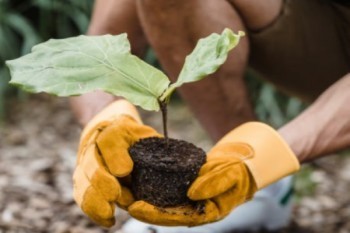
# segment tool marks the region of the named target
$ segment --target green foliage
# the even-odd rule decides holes
[[[159,70],[147,64],[137,57],[131,54],[130,49],[130,45],[126,34],[122,34],[117,36],[106,35],[102,36],[81,36],[57,40],[52,39],[46,42],[33,47],[32,52],[26,56],[13,60],[7,62],[10,69],[12,78],[11,83],[21,86],[24,90],[35,93],[40,92],[45,92],[61,96],[68,96],[84,94],[98,89],[108,92],[112,94],[124,97],[136,105],[139,105],[148,110],[158,110],[158,98],[164,91],[169,86],[170,82],[165,74]]]
[[[294,184],[295,196],[297,200],[297,202],[301,198],[305,196],[309,196],[314,194],[316,189],[317,185],[313,180],[312,182],[311,176],[314,171],[314,170],[311,165],[304,165],[301,170],[297,173],[296,174],[294,178]]]
[[[248,90],[251,97],[256,114],[259,120],[267,123],[277,128],[281,126],[289,121],[295,117],[303,110],[308,106],[295,97],[291,97],[279,91],[270,84],[261,80],[258,74],[249,69],[246,74],[246,82],[248,86]]]
[[[234,34],[231,30],[226,28],[221,34],[214,33],[207,37],[199,40],[196,46],[191,54],[186,57],[184,66],[183,67],[176,82],[171,85],[161,98],[162,101],[165,100],[174,89],[186,83],[194,82],[199,80],[214,72],[226,61],[229,51],[238,45],[240,37],[244,36],[244,33],[240,31],[238,34]]]
[[[0,115],[4,114],[3,113],[5,97],[18,93],[17,89],[7,84],[9,80],[9,73],[7,69],[4,65],[5,60],[13,59],[29,52],[31,47],[40,42],[48,40],[50,38],[63,38],[85,33],[87,27],[91,8],[93,0],[28,0],[24,1],[20,0],[0,0]],[[262,120],[275,126],[279,126],[299,113],[305,106],[295,99],[286,96],[277,91],[271,86],[263,82],[255,75],[248,71],[247,80],[258,117]],[[154,53],[150,50],[145,59],[152,64],[158,64]]]
[[[126,34],[115,36],[108,35],[100,36],[82,36],[56,40],[52,39],[33,48],[31,53],[17,59],[6,62],[10,69],[12,78],[11,83],[21,86],[24,90],[37,93],[44,92],[61,96],[68,96],[84,94],[96,90],[102,90],[117,96],[121,96],[127,99],[133,104],[138,105],[147,110],[159,110],[159,101],[163,102],[168,100],[174,89],[185,83],[197,81],[216,71],[225,61],[229,52],[238,44],[239,38],[244,34],[235,35],[230,29],[225,29],[221,35],[214,33],[199,41],[193,52],[186,58],[184,66],[177,81],[170,85],[170,81],[164,73],[131,54],[130,47]]]
[[[0,0],[0,119],[4,112],[4,104],[5,100],[8,96],[16,94],[22,96],[24,95],[15,88],[8,85],[9,77],[9,73],[5,65],[5,60],[13,59],[29,52],[34,45],[50,38],[61,38],[81,34],[85,32],[87,28],[93,0],[28,0],[24,1],[18,0]]]

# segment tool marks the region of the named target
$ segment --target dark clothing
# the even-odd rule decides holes
[[[250,65],[266,79],[272,82],[283,90],[307,100],[313,100],[333,83],[348,73],[350,73],[350,6],[339,4],[329,0],[286,0],[283,10],[280,15],[272,25],[260,32],[250,34],[251,46],[251,50]]]
[[[346,5],[350,5],[350,0],[332,0],[337,3]]]

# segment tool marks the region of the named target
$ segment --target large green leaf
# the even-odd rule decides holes
[[[231,31],[231,30],[227,28],[220,34],[214,33],[205,38],[199,40],[197,44],[192,53],[187,56],[185,60],[185,63],[176,82],[170,85],[169,89],[162,95],[161,100],[165,100],[169,98],[170,94],[178,87],[186,83],[194,82],[200,80],[208,75],[213,73],[226,61],[229,51],[235,47],[239,43],[240,37],[244,36],[244,32],[240,31],[236,34]]]
[[[13,60],[7,62],[11,72],[12,79],[10,83],[21,86],[24,89],[31,92],[45,92],[61,96],[79,95],[96,90],[102,90],[118,96],[124,97],[134,104],[142,107],[147,110],[159,110],[158,99],[168,87],[170,82],[166,75],[157,69],[149,65],[130,53],[130,46],[125,33],[117,36],[106,35],[104,36],[82,36],[57,40],[51,40],[33,47],[32,52],[26,56]]]

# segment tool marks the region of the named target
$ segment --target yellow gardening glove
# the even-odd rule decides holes
[[[251,199],[256,191],[298,170],[299,168],[299,163],[289,147],[274,129],[264,124],[255,122],[251,122],[243,125],[230,132],[217,143],[207,155],[207,161],[202,167],[199,173],[199,177],[193,183],[188,191],[188,197],[193,200],[203,201],[204,205],[204,211],[202,213],[191,206],[172,208],[166,208],[160,211],[147,203],[140,201],[133,203],[129,208],[129,213],[133,216],[143,221],[155,224],[164,225],[185,225],[190,226],[199,225],[219,220],[225,217],[235,207]]]
[[[101,225],[107,227],[114,225],[115,221],[114,212],[116,204],[126,209],[134,200],[130,190],[126,187],[121,185],[120,179],[129,175],[133,168],[133,163],[128,152],[128,148],[140,139],[148,137],[160,136],[155,130],[150,127],[142,125],[140,118],[134,106],[124,100],[119,100],[108,106],[89,122],[82,133],[80,143],[76,168],[73,176],[74,186],[74,199],[80,207],[92,220]]]

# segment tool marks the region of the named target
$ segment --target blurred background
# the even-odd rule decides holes
[[[118,211],[118,223],[113,229],[107,230],[101,229],[83,215],[72,199],[72,185],[71,178],[75,162],[75,156],[80,130],[69,109],[67,99],[42,95],[31,95],[8,85],[9,73],[4,64],[5,60],[14,59],[29,52],[32,46],[52,38],[63,38],[86,33],[93,0],[0,0],[0,233],[37,232],[72,233],[87,232],[115,232],[128,217],[124,212]],[[350,198],[348,194],[350,187],[350,157],[345,153],[339,156],[331,156],[306,165],[295,178],[295,197],[296,201],[291,226],[279,232],[350,232],[350,225],[348,221],[350,214]],[[278,127],[298,115],[307,105],[294,98],[289,97],[275,90],[273,86],[263,82],[253,71],[248,70],[246,76],[247,84],[250,90],[252,102],[259,119],[272,125]],[[188,140],[206,149],[210,148],[211,142],[177,95],[169,108],[169,130],[172,137]],[[160,130],[161,119],[158,113],[142,112],[145,122]],[[157,66],[157,59],[150,49],[145,59],[150,63]]]

